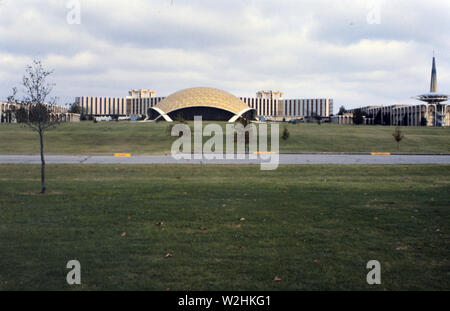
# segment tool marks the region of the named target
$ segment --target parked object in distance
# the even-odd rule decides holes
[[[101,117],[95,117],[95,120],[98,122],[104,121],[108,122],[112,120],[113,119],[109,116],[103,116]]]

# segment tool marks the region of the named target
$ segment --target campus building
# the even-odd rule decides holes
[[[364,115],[364,123],[370,125],[377,124],[381,125],[416,126],[450,126],[450,106],[446,104],[421,104],[417,105],[408,105],[376,106],[363,107],[350,110],[349,111],[352,115],[356,110],[360,110]],[[335,120],[338,116],[333,117]]]
[[[345,125],[349,125],[353,124],[353,113],[348,112],[341,115],[334,115],[330,117],[330,123],[337,124]]]
[[[333,116],[330,122],[340,124],[350,124],[354,123],[348,119],[353,117],[353,115],[357,109],[363,114],[364,124],[396,125],[409,126],[450,126],[450,105],[443,103],[448,100],[448,95],[444,94],[438,92],[437,81],[436,61],[433,55],[432,63],[430,92],[414,97],[425,104],[407,105],[375,106],[370,106],[352,109],[342,116]]]
[[[251,119],[256,119],[256,109],[247,105],[242,101],[230,93],[214,88],[199,87],[179,91],[167,97],[154,106],[149,108],[148,118],[151,120],[157,120],[161,118],[166,121],[170,122],[179,117],[188,120],[193,120],[195,116],[201,116],[206,120],[211,120],[235,122],[240,116],[245,116]]]
[[[318,116],[326,118],[331,116],[333,112],[333,99],[283,99],[283,93],[279,91],[258,91],[255,97],[237,97],[225,91],[217,89],[204,87],[197,87],[178,91],[166,97],[157,97],[156,92],[149,90],[132,90],[126,98],[113,97],[92,97],[84,96],[76,98],[76,102],[80,105],[83,114],[93,116],[139,116],[154,120],[163,119],[167,121],[171,120],[179,114],[186,120],[191,119],[194,112],[203,116],[204,120],[225,120],[229,121],[237,119],[241,115],[246,114],[254,118],[278,121],[296,119],[306,119]]]
[[[27,109],[27,105],[21,103],[9,102],[0,102],[0,123],[16,123],[15,111],[23,107],[23,108]],[[78,114],[69,113],[67,108],[62,106],[51,104],[44,104],[49,111],[51,116],[63,122],[75,122],[80,121],[80,115]]]

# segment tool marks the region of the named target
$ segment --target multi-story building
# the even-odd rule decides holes
[[[81,108],[81,114],[95,116],[131,116],[146,115],[149,108],[154,106],[161,101],[165,97],[127,97],[123,98],[117,97],[95,97],[83,96],[76,98],[76,102]]]
[[[333,113],[333,99],[282,99],[283,93],[279,91],[259,91],[256,97],[240,97],[239,99],[250,107],[256,109],[257,115],[272,120],[285,120],[305,118],[317,116],[328,117]],[[128,92],[131,95],[125,98],[101,97],[88,97],[84,96],[76,98],[76,102],[80,105],[83,114],[95,116],[144,116],[148,115],[148,110],[166,98],[164,97],[156,97],[156,92],[148,91],[150,96],[142,97],[142,90],[133,90]]]
[[[395,125],[412,126],[450,126],[450,106],[443,103],[449,99],[447,94],[438,93],[437,83],[436,62],[433,55],[431,75],[430,92],[414,97],[418,100],[425,102],[425,104],[407,105],[375,106],[370,106],[352,109],[348,111],[352,115],[356,110],[360,110],[364,115],[365,124]],[[344,118],[333,117],[332,123],[344,124]]]
[[[27,105],[22,103],[8,102],[0,102],[0,123],[15,123],[16,121],[15,111],[22,107],[26,109]],[[47,108],[52,116],[58,119],[62,122],[76,122],[80,120],[80,115],[78,114],[69,113],[67,108],[62,106],[51,104],[44,104]]]
[[[0,123],[10,123],[15,122],[15,118],[14,111],[15,111],[17,107],[16,104],[7,102],[0,102]]]
[[[420,104],[416,105],[401,105],[383,106],[373,107],[375,106],[357,108],[347,111],[352,115],[356,110],[360,110],[364,116],[366,124],[392,125],[413,126],[450,126],[450,105],[444,104]],[[337,116],[335,116],[333,123],[345,124],[338,121]]]

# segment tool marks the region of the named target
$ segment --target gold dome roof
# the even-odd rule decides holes
[[[157,104],[154,108],[167,114],[173,111],[184,108],[193,107],[210,107],[217,108],[229,111],[237,115],[241,114],[251,108],[238,98],[230,93],[218,89],[206,87],[198,87],[181,90],[170,95]]]

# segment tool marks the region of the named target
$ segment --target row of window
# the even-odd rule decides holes
[[[128,111],[132,112],[129,114],[134,115],[146,115],[147,113],[148,108],[152,107],[159,103],[165,97],[154,97],[150,98],[140,98],[142,99],[136,98],[128,99],[128,107],[127,111]]]
[[[278,100],[269,99],[255,98],[249,98],[241,97],[240,99],[250,107],[255,109],[257,111],[257,115],[268,116],[275,116],[279,113],[277,112],[278,104]]]
[[[284,100],[284,115],[289,116],[311,116],[315,115],[324,116],[328,117],[330,115],[330,111],[332,111],[332,100],[328,99],[300,99],[298,100]]]
[[[328,99],[309,99],[287,100],[281,100],[241,97],[240,99],[250,107],[255,109],[260,116],[311,116],[316,114],[322,116],[329,116],[332,109],[332,100]],[[78,97],[77,102],[82,109],[83,113],[98,115],[142,115],[147,114],[148,108],[152,107],[159,103],[165,97],[139,98],[133,98],[129,99],[123,98],[87,97]]]
[[[47,108],[48,109],[52,112],[57,113],[67,113],[67,109],[65,107],[57,105],[45,104]],[[3,103],[1,104],[0,105],[0,111],[5,111],[9,110],[13,108],[17,108],[16,109],[20,108],[20,104],[10,103]]]

